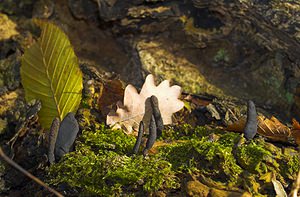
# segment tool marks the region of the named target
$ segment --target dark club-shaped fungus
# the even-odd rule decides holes
[[[152,117],[150,118],[149,131],[149,135],[146,144],[146,146],[143,151],[143,155],[146,156],[149,150],[150,149],[151,149],[155,142],[157,138],[158,137],[162,136],[163,124],[161,113],[159,109],[158,100],[156,96],[152,95],[151,97],[147,99],[149,103],[150,100],[150,105],[146,104],[146,108],[145,111],[152,114],[144,114],[148,116],[146,117]],[[142,140],[142,138],[144,131],[144,123],[140,122],[138,135],[137,140],[133,149],[133,154],[137,154]],[[147,106],[151,107],[151,110],[147,110]]]
[[[155,120],[153,115],[152,115],[149,128],[149,136],[147,140],[146,145],[143,151],[143,155],[146,156],[149,150],[151,149],[155,142],[157,137],[157,130]]]
[[[55,160],[58,161],[67,153],[71,151],[72,147],[73,144],[76,138],[77,134],[79,130],[79,126],[77,120],[75,119],[75,115],[73,112],[69,112],[71,113],[68,113],[61,123],[58,133],[56,141],[54,155],[55,153]]]
[[[133,154],[137,154],[142,141],[142,137],[144,132],[144,125],[142,121],[141,121],[139,125],[139,128],[137,140],[134,146],[133,150]]]
[[[54,153],[56,141],[59,128],[60,124],[60,121],[58,117],[55,117],[53,121],[50,128],[49,134],[49,138],[48,155],[48,160],[50,164],[53,164],[55,161],[55,157]]]
[[[162,136],[162,132],[164,125],[163,127],[163,122],[160,110],[159,111],[159,106],[157,97],[153,95],[152,95],[150,99],[151,103],[151,106],[153,114],[154,117],[157,130],[157,136],[158,138]]]
[[[247,110],[247,121],[244,130],[244,135],[247,140],[249,140],[253,139],[257,132],[257,124],[258,126],[257,118],[257,114],[254,102],[250,100],[248,101]]]

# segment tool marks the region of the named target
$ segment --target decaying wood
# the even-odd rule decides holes
[[[193,0],[194,6],[198,8],[206,8],[210,10],[215,12],[224,23],[225,24],[230,24],[230,26],[236,30],[241,31],[247,34],[256,41],[271,51],[280,49],[285,51],[286,54],[290,56],[290,58],[300,63],[299,54],[300,43],[283,30],[282,30],[271,25],[269,20],[268,22],[263,15],[256,10],[255,7],[249,3],[243,2],[234,1],[234,3],[223,1],[211,1]]]

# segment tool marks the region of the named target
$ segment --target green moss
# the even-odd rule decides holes
[[[248,143],[240,144],[241,135],[237,133],[226,132],[218,130],[210,130],[204,127],[198,127],[194,128],[186,124],[173,128],[169,128],[164,131],[162,138],[163,142],[158,148],[158,152],[146,158],[140,155],[130,155],[135,142],[135,137],[124,134],[121,130],[112,130],[96,122],[95,117],[91,115],[87,109],[81,109],[80,126],[84,129],[76,143],[76,151],[65,155],[60,162],[50,167],[49,174],[49,182],[55,185],[66,183],[78,189],[82,195],[97,195],[108,196],[113,194],[122,195],[132,195],[150,193],[160,190],[167,192],[180,187],[180,181],[185,174],[192,174],[205,184],[221,189],[236,188],[247,190],[253,194],[258,195],[267,188],[272,191],[271,184],[263,178],[268,172],[276,173],[276,177],[284,184],[291,184],[299,169],[299,159],[297,155],[287,153],[294,153],[292,148],[282,153],[281,148],[266,142],[262,139],[256,139]]]
[[[50,183],[56,185],[62,183],[67,183],[72,187],[81,189],[83,195],[87,195],[100,194],[104,196],[115,194],[133,193],[137,188],[145,192],[156,191],[163,188],[178,188],[178,180],[171,168],[171,164],[163,159],[156,156],[152,156],[145,160],[142,156],[128,156],[134,145],[135,141],[135,137],[126,135],[120,130],[115,131],[107,128],[102,124],[95,126],[95,130],[83,130],[81,135],[78,140],[76,146],[76,151],[68,154],[57,164],[50,166],[49,173]]]
[[[173,131],[173,135],[170,137],[171,131],[168,130],[169,138],[180,140],[177,143],[167,146],[161,148],[161,156],[166,158],[172,165],[174,171],[183,173],[187,172],[200,174],[209,179],[217,185],[226,185],[227,188],[243,188],[256,195],[260,195],[259,191],[263,188],[271,186],[268,181],[262,181],[262,177],[269,172],[276,173],[278,178],[283,183],[287,182],[291,183],[295,177],[291,177],[296,175],[299,169],[299,159],[297,155],[282,154],[280,148],[266,142],[262,139],[256,139],[250,143],[238,145],[241,138],[240,134],[228,132],[216,131],[211,131],[202,127],[195,127],[192,133],[191,128],[187,125],[182,125],[183,131]],[[215,140],[211,140],[212,132],[217,136]],[[190,139],[185,141],[182,139],[188,139],[188,135]],[[271,151],[277,150],[275,153]]]
[[[219,130],[213,130],[213,131],[203,126],[198,126],[194,128],[191,125],[187,124],[183,124],[175,127],[170,127],[165,129],[162,136],[162,139],[167,140],[187,140],[195,138],[199,138],[203,137],[208,136],[213,133],[215,134],[219,134],[224,133],[223,131]]]
[[[232,154],[232,147],[224,145],[220,143],[216,142],[210,142],[206,140],[207,141],[198,142],[198,145],[194,147],[200,155],[201,155],[204,160],[200,160],[199,162],[206,168],[205,170],[216,179],[220,180],[224,182],[237,182],[239,175],[242,171],[242,169],[236,164],[234,156]]]
[[[297,173],[300,169],[300,164],[299,155],[283,155],[281,160],[280,161],[280,173],[281,173],[283,177],[291,179],[296,179],[296,175]]]
[[[271,153],[260,146],[253,142],[252,143],[245,145],[240,146],[237,150],[237,155],[239,164],[245,169],[248,171],[252,173],[257,173],[262,174],[268,172],[267,167],[264,161],[266,161],[266,157],[271,156]],[[274,159],[273,162],[277,162]]]
[[[171,145],[165,146],[160,148],[160,156],[164,158],[172,164],[172,170],[175,171],[180,172],[182,173],[186,171],[191,173],[197,170],[197,165],[196,161],[198,160],[197,157],[197,153],[194,149],[190,142],[184,142],[180,143],[176,143]]]
[[[215,178],[215,180],[220,180],[226,182],[237,182],[238,177],[242,170],[236,163],[234,157],[232,153],[232,149],[235,141],[239,135],[235,133],[226,133],[221,136],[218,141],[213,141],[209,140],[209,135],[213,132],[206,132],[209,130],[204,130],[203,127],[197,127],[194,131],[196,132],[191,135],[191,139],[187,141],[168,146],[162,148],[161,152],[161,156],[166,158],[173,166],[173,170],[183,172],[183,171],[194,172],[200,170],[205,174]]]
[[[104,152],[108,150],[113,150],[115,153],[119,154],[123,154],[130,153],[134,145],[135,141],[135,137],[126,135],[125,133],[120,130],[113,130],[107,129],[102,123],[97,129],[97,130],[93,132],[88,130],[84,130],[80,139],[81,143],[77,146],[87,146],[90,148],[94,151],[100,152]]]

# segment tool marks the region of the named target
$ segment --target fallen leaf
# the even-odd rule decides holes
[[[258,121],[258,129],[257,131],[259,134],[272,140],[285,142],[289,142],[292,135],[291,131],[288,127],[281,123],[278,119],[273,116],[269,119],[263,116],[259,116],[257,117]],[[245,127],[246,122],[246,118],[244,117],[237,121],[232,124],[227,126],[226,130],[238,132],[243,132]],[[299,138],[300,136],[300,132],[298,132],[299,134]]]
[[[208,105],[212,102],[212,98],[202,98],[196,95],[192,95],[188,94],[189,95],[183,95],[183,98],[184,100],[194,104],[198,107],[202,106],[206,106]]]
[[[111,80],[106,80],[101,89],[100,96],[100,97],[98,100],[98,105],[102,114],[105,115],[107,115],[110,110],[112,109],[111,106],[123,98],[124,94],[124,90],[122,82],[118,79],[115,79]]]
[[[291,133],[293,137],[294,138],[296,143],[299,145],[300,145],[300,126],[299,122],[295,119],[292,119],[292,126]]]
[[[274,176],[272,179],[272,183],[275,191],[276,193],[276,197],[287,197],[287,195],[284,189],[284,188],[281,183],[277,180],[276,179]]]
[[[158,98],[159,108],[160,109],[164,125],[168,124],[172,124],[172,114],[178,111],[183,108],[184,104],[181,100],[178,99],[181,93],[181,87],[176,85],[170,87],[169,80],[162,81],[157,87],[155,84],[153,75],[149,74],[146,78],[145,82],[139,94],[133,85],[129,85],[125,88],[124,99],[124,103],[118,102],[117,104],[117,108],[116,112],[112,111],[107,115],[107,124],[112,126],[114,128],[122,128],[128,133],[132,133],[133,130],[137,130],[139,124],[143,119],[145,130],[149,127],[150,120],[152,113],[149,99],[153,94]]]
[[[246,117],[243,117],[238,120],[234,122],[226,127],[226,130],[231,131],[239,132],[243,132],[246,124]]]
[[[278,119],[273,116],[269,119],[265,117],[261,116],[258,116],[258,131],[260,134],[273,140],[279,141],[288,142],[291,137],[291,133],[289,128],[285,125],[281,123]]]

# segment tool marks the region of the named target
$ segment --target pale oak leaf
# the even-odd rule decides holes
[[[149,101],[150,97],[153,95],[157,97],[159,107],[164,124],[165,125],[172,124],[172,114],[178,111],[183,108],[184,104],[181,100],[178,99],[181,93],[181,87],[176,85],[170,86],[169,80],[165,80],[157,86],[155,84],[154,78],[151,74],[146,77],[145,81],[139,94],[135,87],[129,84],[125,89],[124,95],[124,99],[123,103],[119,102],[117,104],[117,111],[111,111],[107,116],[107,124],[112,126],[114,128],[121,128],[125,130],[125,132],[130,133],[137,130],[139,123],[143,120],[145,127],[146,132],[149,124],[152,112]]]

